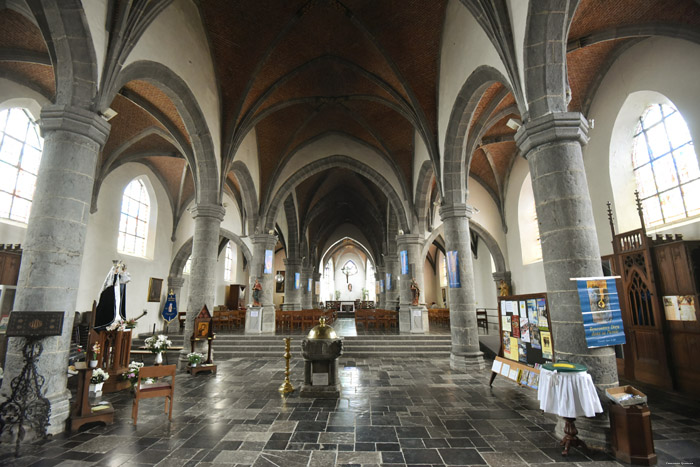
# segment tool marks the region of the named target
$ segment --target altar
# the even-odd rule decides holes
[[[340,304],[340,310],[338,311],[345,312],[350,312],[354,313],[355,311],[355,301],[341,301]]]

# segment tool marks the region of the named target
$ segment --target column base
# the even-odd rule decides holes
[[[406,309],[401,308],[398,313],[399,317],[399,332],[403,334],[404,333],[411,333],[411,324],[410,322],[411,318],[411,314],[410,309],[406,308]]]
[[[70,401],[71,393],[67,389],[54,397],[49,397],[51,412],[49,423],[47,430],[47,435],[55,435],[64,432],[66,427],[66,422],[70,415]]]
[[[268,305],[263,307],[262,312],[262,316],[261,333],[273,335],[275,332],[275,309],[273,305]]]
[[[487,367],[483,357],[483,352],[477,352],[461,354],[458,355],[451,352],[450,359],[450,368],[462,372],[469,372],[475,370],[483,370]]]
[[[245,334],[262,334],[263,311],[263,307],[255,307],[249,306],[246,311],[245,326]]]
[[[281,309],[284,311],[297,311],[302,309],[300,303],[286,303],[281,305]]]

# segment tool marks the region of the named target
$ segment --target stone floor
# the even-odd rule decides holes
[[[163,399],[145,400],[140,405],[138,427],[131,425],[131,397],[127,391],[103,396],[116,407],[114,425],[88,425],[76,434],[63,434],[22,447],[20,458],[15,458],[8,443],[0,446],[0,465],[17,466],[89,465],[106,466],[128,465],[191,466],[242,465],[293,467],[297,466],[370,465],[480,465],[503,466],[530,465],[619,465],[610,455],[599,451],[584,453],[575,450],[565,459],[552,432],[556,420],[539,411],[534,390],[519,387],[504,378],[497,378],[493,388],[488,388],[489,371],[461,375],[450,370],[448,359],[340,358],[339,371],[342,393],[338,400],[300,398],[296,392],[283,399],[276,391],[283,379],[283,359],[234,359],[220,363],[217,375],[201,374],[194,377],[178,373],[172,423],[163,412]],[[660,397],[650,401],[659,465],[684,462],[700,465],[700,405]],[[299,355],[293,355],[292,382],[299,389],[303,375],[303,362]]]

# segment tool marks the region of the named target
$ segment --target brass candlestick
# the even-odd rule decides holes
[[[291,383],[289,378],[290,372],[290,362],[291,354],[290,352],[291,338],[284,338],[285,346],[285,352],[284,357],[286,361],[285,376],[285,380],[283,384],[279,387],[278,391],[283,395],[293,392],[295,390]]]

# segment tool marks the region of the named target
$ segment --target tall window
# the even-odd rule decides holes
[[[121,213],[119,228],[118,251],[124,253],[139,256],[145,256],[146,251],[150,205],[150,199],[143,181],[137,178],[131,181],[124,191],[122,200]]]
[[[224,280],[229,282],[231,281],[232,271],[233,254],[231,245],[230,240],[226,245],[225,255],[224,274]]]
[[[647,108],[641,117],[633,139],[633,164],[637,187],[640,193],[647,226],[656,226],[700,215],[700,171],[693,143],[687,125],[677,109],[671,105],[653,104]]]
[[[518,224],[520,236],[521,250],[523,265],[530,264],[542,260],[542,248],[535,202],[530,173],[525,178],[521,187],[520,194],[518,201]]]
[[[375,272],[374,268],[372,264],[368,259],[366,263],[367,265],[366,283],[365,287],[368,291],[368,295],[367,300],[375,300],[376,293]]]
[[[187,260],[183,268],[183,274],[188,275],[190,274],[191,270],[191,268],[192,256],[190,255]]]
[[[26,223],[29,217],[43,145],[38,126],[26,110],[19,108],[0,111],[0,217]]]

